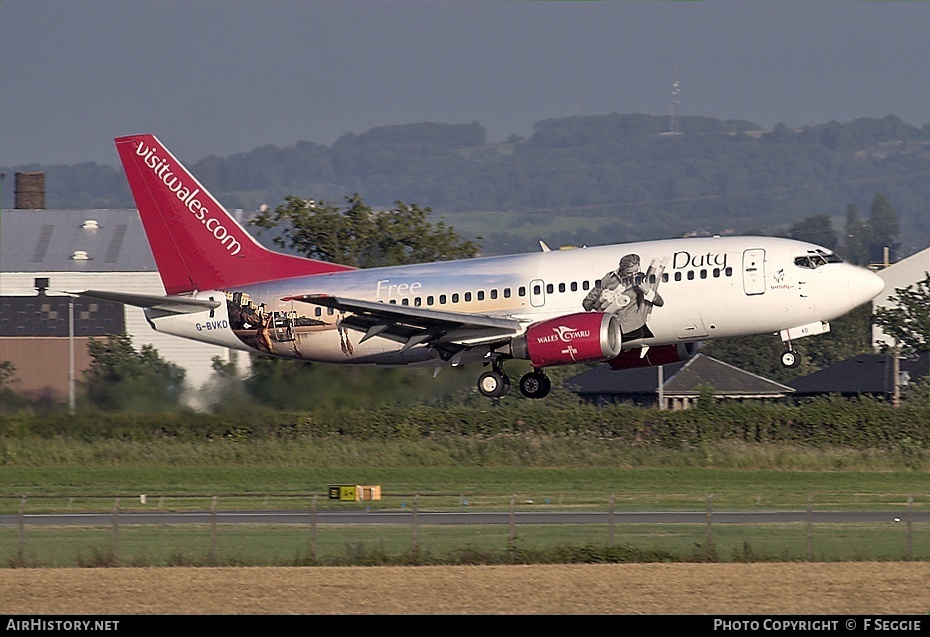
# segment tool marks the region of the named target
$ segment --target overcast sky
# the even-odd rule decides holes
[[[0,166],[82,162],[119,163],[111,139],[122,134],[152,132],[180,158],[191,163],[209,155],[225,156],[270,143],[282,146],[304,140],[329,145],[346,132],[362,133],[375,126],[427,122],[483,124],[491,141],[532,134],[532,123],[545,118],[615,113],[669,114],[673,80],[681,81],[680,114],[747,119],[768,128],[781,121],[794,127],[893,114],[914,125],[930,124],[930,2],[707,0],[702,2],[646,1],[580,2],[391,0],[0,0]]]

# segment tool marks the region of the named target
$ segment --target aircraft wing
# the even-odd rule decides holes
[[[453,351],[475,345],[506,341],[524,331],[524,323],[517,320],[486,315],[435,310],[409,306],[359,300],[320,294],[308,294],[283,298],[332,308],[349,314],[340,322],[342,326],[365,332],[360,342],[377,336],[404,343],[404,349],[421,344],[427,344],[446,348]]]
[[[209,311],[219,307],[222,302],[203,299],[197,299],[186,297],[138,294],[93,290],[84,290],[80,291],[66,291],[67,294],[121,303],[138,307],[155,309],[176,314],[183,314]]]

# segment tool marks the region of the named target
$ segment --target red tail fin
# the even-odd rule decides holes
[[[167,294],[176,294],[198,290],[224,289],[228,287],[282,278],[347,270],[353,268],[269,251],[254,240],[164,146],[153,135],[135,135],[117,138],[115,142]]]

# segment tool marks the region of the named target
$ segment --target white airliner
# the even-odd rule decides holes
[[[256,242],[153,135],[132,135],[115,141],[168,297],[90,290],[74,293],[139,306],[155,330],[221,346],[291,359],[366,365],[456,365],[481,362],[490,368],[478,378],[478,390],[487,397],[501,397],[511,388],[503,363],[512,359],[527,359],[534,369],[519,380],[520,391],[530,399],[549,394],[550,382],[544,370],[548,366],[604,361],[614,369],[666,364],[686,359],[696,351],[698,341],[761,333],[779,333],[786,346],[781,363],[796,366],[799,358],[790,343],[796,339],[829,331],[829,322],[881,293],[883,280],[866,269],[847,264],[830,251],[816,245],[781,238],[751,237],[683,238],[557,251],[545,250],[537,253],[362,270],[270,251]]]

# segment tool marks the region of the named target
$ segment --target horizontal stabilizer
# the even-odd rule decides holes
[[[186,314],[214,310],[220,306],[222,302],[205,299],[198,299],[187,297],[151,295],[92,290],[84,290],[82,291],[66,291],[67,294],[107,301],[116,302],[138,307],[155,309],[177,314]]]

